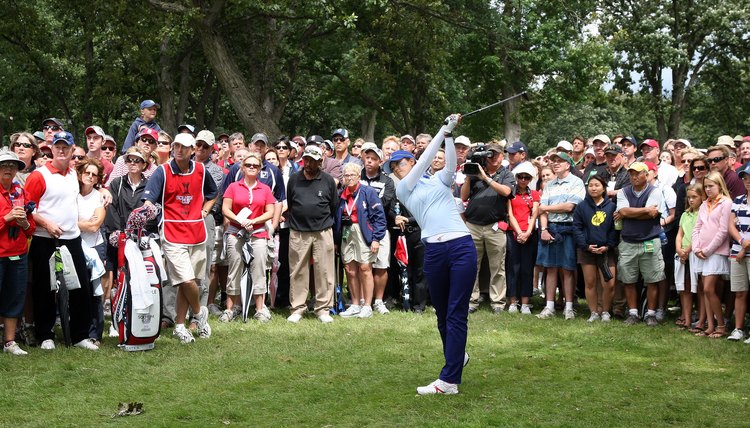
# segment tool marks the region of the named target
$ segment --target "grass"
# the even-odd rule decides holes
[[[127,353],[114,347],[115,340],[107,338],[100,352],[59,348],[51,353],[32,348],[25,359],[0,354],[0,375],[5,387],[0,392],[1,425],[8,426],[404,426],[630,426],[658,425],[691,426],[740,426],[749,421],[747,380],[750,376],[750,345],[695,337],[675,330],[671,322],[653,329],[641,325],[628,327],[619,322],[587,324],[583,315],[574,321],[544,320],[513,314],[495,315],[483,310],[470,316],[468,352],[472,355],[457,396],[416,397],[415,387],[435,380],[443,363],[433,314],[418,315],[395,312],[367,320],[349,319],[323,325],[313,318],[306,318],[298,325],[290,325],[279,312],[267,325],[237,322],[222,325],[212,318],[213,337],[187,346],[179,345],[168,330],[149,353]],[[144,402],[144,414],[112,419],[120,402]]]

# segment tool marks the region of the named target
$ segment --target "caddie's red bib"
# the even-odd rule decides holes
[[[163,236],[166,241],[173,244],[197,245],[205,243],[207,234],[202,214],[204,200],[203,187],[206,176],[203,164],[190,161],[192,171],[187,173],[181,173],[173,171],[169,163],[163,164],[165,180],[162,194],[163,214]]]

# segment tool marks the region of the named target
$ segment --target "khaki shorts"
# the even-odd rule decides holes
[[[380,241],[380,245],[376,260],[372,263],[372,268],[377,269],[388,269],[390,265],[391,246],[390,235],[387,230],[384,238]]]
[[[740,263],[734,258],[730,258],[730,271],[731,291],[736,292],[749,291],[750,273],[750,262],[746,256]]]
[[[207,258],[206,245],[202,244],[192,245],[172,244],[162,239],[162,248],[165,260],[165,265],[171,284],[175,286],[193,280],[203,280],[205,276]]]
[[[623,241],[618,245],[619,257],[617,269],[617,279],[626,284],[633,284],[638,282],[639,274],[642,275],[645,283],[657,283],[665,278],[665,265],[663,259],[661,248],[661,242],[658,237],[649,241],[653,243],[653,250],[650,252],[645,252],[646,242],[634,243],[630,243]]]
[[[366,245],[358,224],[354,224],[348,227],[349,231],[350,231],[347,237],[346,234],[347,226],[344,227],[344,231],[342,236],[346,236],[346,239],[342,239],[341,257],[344,263],[356,262],[361,263],[373,263],[377,260],[378,253],[372,253],[369,246]]]

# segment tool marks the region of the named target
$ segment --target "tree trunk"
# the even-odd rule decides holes
[[[504,137],[508,144],[509,145],[520,140],[521,134],[521,128],[519,111],[522,98],[519,97],[502,104],[503,110],[504,132]],[[502,97],[504,99],[513,96],[518,92],[514,86],[508,82],[503,84]]]
[[[248,85],[236,62],[229,52],[222,37],[214,31],[210,23],[201,22],[197,27],[198,33],[204,53],[216,76],[242,124],[250,133],[263,132],[272,136],[282,135],[278,125],[256,100],[260,99],[253,88]]]
[[[362,118],[362,128],[361,126],[362,138],[367,142],[375,142],[375,136],[374,138],[376,122],[377,111],[371,110],[364,114]]]
[[[161,107],[157,121],[159,122],[162,129],[173,135],[176,133],[177,124],[175,114],[174,85],[172,66],[172,59],[169,53],[169,37],[165,36],[161,41],[160,50],[160,60],[159,58],[160,71],[158,78],[159,90],[160,98],[159,102]]]

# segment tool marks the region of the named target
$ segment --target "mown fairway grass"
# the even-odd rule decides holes
[[[748,408],[750,345],[695,337],[675,330],[671,322],[652,330],[643,325],[627,327],[620,322],[587,324],[583,313],[575,321],[547,320],[512,314],[493,315],[484,309],[470,317],[468,351],[472,354],[458,396],[416,397],[415,387],[435,380],[442,365],[440,344],[432,312],[419,315],[396,312],[366,320],[337,320],[331,325],[323,325],[314,318],[306,318],[298,325],[287,324],[284,313],[276,313],[268,325],[236,322],[222,325],[212,317],[213,337],[187,346],[179,345],[167,330],[152,352],[128,353],[114,348],[115,340],[107,338],[100,352],[59,348],[51,353],[32,348],[25,359],[0,354],[3,387],[0,408],[2,426],[385,426],[597,426],[748,426],[750,419]],[[111,419],[119,402],[144,402],[145,414]]]

